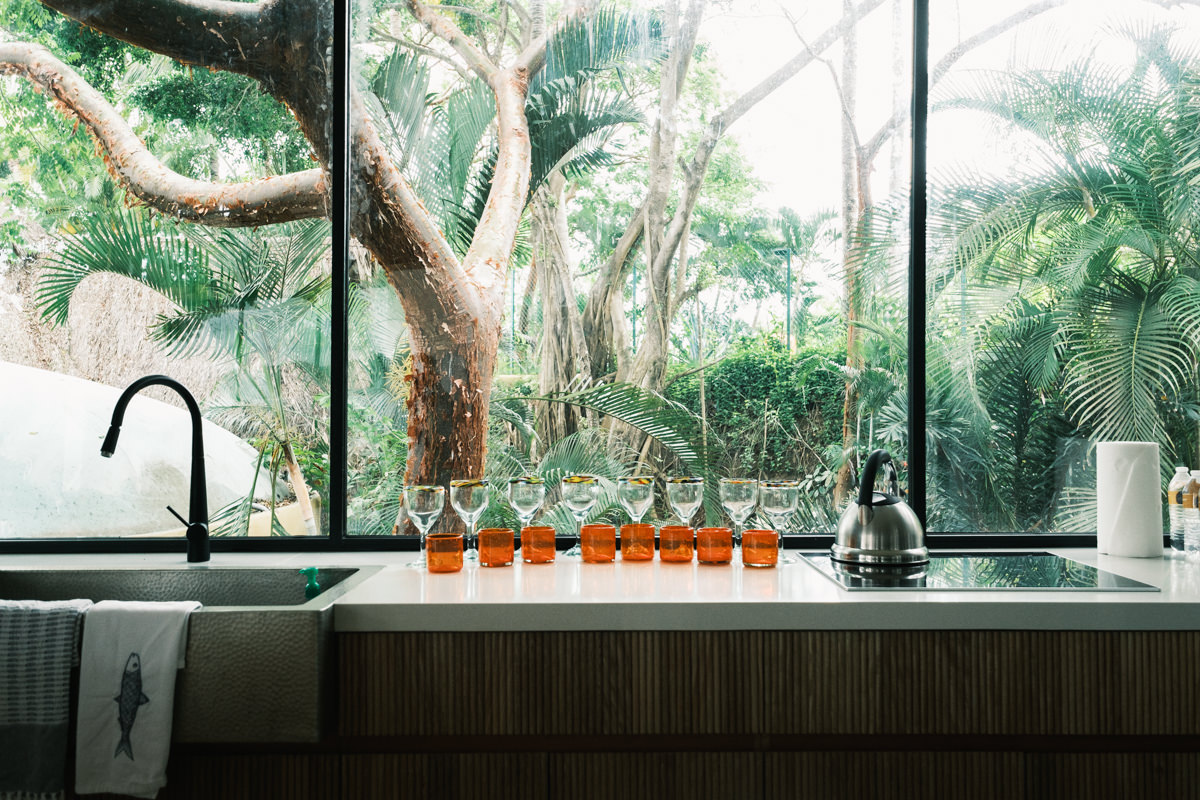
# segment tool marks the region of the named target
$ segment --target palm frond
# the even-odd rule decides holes
[[[214,277],[210,269],[206,252],[192,243],[174,224],[135,209],[117,209],[111,216],[90,218],[75,235],[64,238],[62,251],[52,259],[38,285],[36,297],[43,319],[61,325],[67,322],[71,300],[79,286],[90,275],[107,272],[130,278],[160,293],[182,310],[208,306],[214,302]]]

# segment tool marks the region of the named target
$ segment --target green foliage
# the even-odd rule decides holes
[[[1019,174],[983,181],[976,175],[955,175],[931,203],[930,229],[935,238],[935,317],[942,319],[942,348],[975,354],[950,361],[945,382],[931,373],[930,417],[947,410],[958,422],[955,457],[948,436],[931,448],[931,488],[936,480],[949,499],[938,527],[1036,529],[1049,524],[1077,528],[1088,499],[1071,478],[1084,464],[1072,440],[1147,440],[1161,442],[1164,471],[1177,461],[1193,464],[1198,432],[1188,410],[1196,406],[1200,323],[1200,253],[1194,239],[1199,112],[1196,105],[1195,55],[1162,48],[1169,30],[1125,30],[1139,57],[1132,71],[1120,71],[1083,61],[1060,71],[977,75],[944,104],[987,111],[1036,142],[1040,152]],[[933,395],[934,386],[956,384],[957,394]]]
[[[202,130],[212,135],[213,141],[204,148],[189,169],[177,169],[191,177],[210,179],[208,164],[214,149],[227,155],[235,147],[254,164],[269,173],[282,174],[311,166],[310,149],[294,118],[282,104],[263,92],[260,86],[250,78],[227,72],[196,70],[175,65],[169,72],[137,86],[129,94],[129,102],[163,124],[148,141],[148,146],[175,145],[180,133],[179,122],[186,133],[185,140]]]
[[[744,341],[719,363],[705,371],[706,417],[714,434],[729,444],[725,473],[770,478],[790,478],[810,473],[822,465],[814,448],[825,442],[839,440],[843,384],[838,365],[845,357],[836,350],[809,348],[788,355],[777,340],[761,337]],[[699,376],[694,374],[673,383],[666,395],[699,414]],[[764,424],[767,430],[764,450]]]

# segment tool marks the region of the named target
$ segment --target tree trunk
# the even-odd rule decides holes
[[[309,488],[289,442],[283,441],[283,454],[287,471],[301,511],[301,515],[307,535],[319,535],[319,530],[317,526],[312,505]]]
[[[858,403],[857,375],[861,367],[856,323],[858,318],[860,279],[856,246],[857,228],[860,215],[857,140],[855,125],[857,71],[857,38],[853,22],[843,37],[842,65],[840,83],[842,114],[841,135],[843,255],[846,327],[846,379],[844,383],[844,398],[842,432],[843,462],[837,474],[833,496],[835,508],[841,509],[852,488],[857,467],[858,444],[854,420]],[[850,0],[843,0],[844,15],[853,18],[854,8]]]
[[[539,393],[544,395],[557,392],[565,392],[578,387],[581,378],[590,380],[591,370],[573,279],[574,268],[568,248],[569,236],[564,196],[565,180],[556,174],[532,202],[534,257],[542,277],[540,284],[543,313]],[[547,445],[577,430],[580,414],[576,407],[561,403],[540,403],[538,409],[538,427]]]
[[[435,319],[419,316],[416,320],[406,302],[406,315],[410,324],[412,362],[408,403],[409,449],[405,482],[446,486],[453,479],[483,476],[486,451],[486,428],[494,368],[501,330],[499,313],[481,320],[466,320],[447,330]]]

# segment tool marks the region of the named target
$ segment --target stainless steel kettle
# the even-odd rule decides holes
[[[930,557],[924,539],[924,531],[920,521],[912,510],[899,496],[896,471],[890,455],[884,450],[878,449],[870,454],[863,469],[858,496],[853,500],[840,519],[831,556],[836,561],[852,564],[904,566],[927,563]],[[891,489],[890,493],[873,491],[876,478],[881,468],[885,470]]]

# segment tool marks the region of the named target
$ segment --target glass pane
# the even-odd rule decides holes
[[[514,206],[501,188],[485,203],[503,134],[491,88],[476,74],[490,61],[511,64],[539,26],[501,3],[480,3],[429,12],[462,29],[471,43],[457,50],[397,5],[356,6],[354,71],[363,96],[352,118],[362,190],[356,199],[350,450],[349,530],[369,536],[408,532],[399,500],[403,484],[487,477],[495,490],[482,524],[518,524],[498,490],[511,475],[543,475],[549,490],[542,513],[565,534],[576,525],[560,502],[557,484],[567,473],[597,474],[605,487],[591,514],[623,522],[613,483],[621,475],[703,474],[712,489],[707,518],[723,518],[714,492],[719,477],[802,479],[802,509],[785,523],[789,530],[830,530],[866,452],[884,446],[902,463],[908,446],[905,407],[911,2],[884,2],[860,20],[849,16],[850,2],[752,2],[711,4],[702,20],[689,19],[687,2],[640,2],[621,12],[570,19],[551,8],[544,27],[552,33],[550,55],[520,102],[529,121],[532,178],[519,225],[479,216]],[[404,206],[419,236],[391,221],[404,199],[399,175],[421,203]],[[660,484],[653,520],[669,516]],[[448,506],[439,526],[461,525]]]
[[[313,535],[324,531],[319,499],[326,496],[330,229],[310,135],[325,136],[320,127],[301,126],[309,97],[327,107],[328,87],[284,81],[296,66],[257,61],[256,21],[229,7],[224,18],[172,16],[170,34],[116,2],[89,8],[85,25],[31,2],[4,6],[5,77],[0,78],[0,238],[0,491],[0,537],[182,536],[182,527],[166,506],[190,516],[191,423],[177,392],[151,385],[130,402],[112,458],[101,458],[101,445],[121,390],[143,375],[165,374],[188,389],[202,410],[210,523],[213,536]],[[291,57],[324,56],[329,43],[313,41],[305,18],[272,30],[275,37],[295,37]],[[295,93],[291,110],[263,89],[286,84]],[[216,42],[207,23],[244,34]],[[263,82],[241,74],[264,70]]]
[[[1095,531],[1095,441],[1153,441],[1160,445],[1164,482],[1175,464],[1197,465],[1197,251],[1193,231],[1197,159],[1195,76],[1200,16],[1196,10],[1146,2],[1068,2],[1057,6],[1021,1],[979,3],[931,2],[931,67],[928,378],[930,529],[949,531]]]

